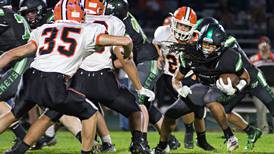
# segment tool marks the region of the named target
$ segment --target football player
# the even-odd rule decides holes
[[[241,55],[232,49],[222,50],[223,45],[227,39],[227,35],[222,26],[218,24],[210,24],[203,27],[196,46],[195,47],[187,46],[179,47],[181,51],[179,60],[180,62],[180,66],[172,80],[173,86],[181,96],[188,99],[185,103],[189,103],[196,108],[194,111],[197,115],[199,112],[199,108],[206,106],[211,112],[223,131],[227,142],[227,147],[228,151],[232,151],[238,148],[238,139],[235,137],[227,123],[225,112],[221,104],[223,98],[232,97],[237,91],[239,92],[248,85],[250,79],[248,73],[242,63]],[[224,84],[222,80],[218,80],[218,76],[225,73],[236,73],[240,78],[240,82],[233,88],[230,79],[228,79],[228,83]],[[190,86],[184,85],[179,81],[183,80],[186,74],[191,69],[197,77],[200,83]],[[217,87],[214,85],[217,81]]]
[[[1,1],[0,12],[1,12],[0,19],[1,24],[0,25],[0,33],[1,31],[0,40],[0,48],[1,54],[8,50],[26,43],[30,35],[30,29],[27,23],[24,18],[18,14],[14,12],[9,8],[5,6],[4,7],[5,3],[1,3],[4,1]],[[4,102],[6,102],[15,96],[20,79],[20,78],[24,71],[30,64],[30,60],[26,57],[25,59],[19,60],[1,70],[0,93],[0,114],[8,112],[11,108]],[[16,122],[10,126],[11,130],[16,134],[17,139],[22,139],[25,135],[25,129],[21,126],[20,122]]]
[[[106,10],[106,14],[111,14],[117,17],[122,20],[125,25],[126,30],[126,34],[128,34],[133,40],[134,47],[133,52],[133,59],[137,67],[139,77],[144,87],[149,89],[153,89],[156,82],[159,76],[161,71],[157,67],[157,58],[159,57],[159,53],[151,42],[147,38],[141,27],[138,22],[135,18],[128,10],[128,4],[127,0],[110,0]],[[130,89],[135,95],[143,113],[145,118],[143,130],[143,135],[146,142],[147,142],[147,131],[149,122],[154,125],[159,132],[163,118],[161,113],[155,106],[151,104],[146,97],[137,94],[133,87],[131,83],[129,83]],[[170,141],[171,142],[178,142],[172,135]],[[149,148],[148,142],[147,145]]]
[[[157,82],[156,92],[156,96],[159,101],[171,105],[165,114],[163,125],[161,131],[161,135],[160,142],[155,149],[155,153],[164,153],[167,143],[166,144],[167,139],[166,136],[171,133],[172,129],[171,127],[175,124],[177,119],[187,113],[192,112],[190,111],[186,110],[190,108],[185,105],[177,106],[175,102],[178,97],[178,93],[173,89],[171,80],[173,76],[179,65],[179,53],[170,48],[173,44],[181,43],[179,44],[190,44],[192,45],[196,43],[197,37],[194,32],[197,18],[194,10],[189,7],[179,7],[171,17],[171,25],[163,26],[158,27],[155,32],[154,37],[153,43],[159,46],[162,52],[162,56],[164,61],[163,69],[164,73]],[[196,128],[198,140],[197,145],[205,150],[215,150],[212,146],[207,143],[205,136],[205,130],[204,121],[203,117],[196,117]],[[193,148],[192,137],[193,132],[192,123],[194,118],[191,117],[194,116],[190,113],[191,114],[187,114],[187,118],[185,117],[184,121],[190,123],[186,125],[186,129],[185,147]],[[195,75],[190,71],[187,76],[183,81],[184,84],[191,85],[197,83]],[[159,62],[160,65],[163,62]],[[190,140],[186,140],[188,138]]]
[[[52,23],[54,20],[53,12],[52,9],[48,9],[46,4],[45,1],[41,0],[31,1],[33,0],[22,0],[20,3],[18,12],[27,20],[32,30],[44,24],[48,23]],[[61,117],[59,121],[71,132],[80,142],[81,140],[81,125],[80,121],[76,118],[71,116],[67,116],[65,115]],[[32,148],[34,150],[40,149],[44,146],[46,145],[50,146],[56,144],[55,132],[54,125],[51,125],[47,130],[45,133],[41,138]],[[29,115],[29,119],[30,123],[32,123],[36,120],[38,119],[37,110],[35,106],[34,108],[30,110]],[[51,111],[47,110],[47,111],[49,115]],[[54,112],[53,115],[54,117]]]

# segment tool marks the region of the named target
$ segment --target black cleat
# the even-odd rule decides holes
[[[12,148],[5,151],[4,154],[24,154],[24,152],[22,152],[18,151],[18,148],[22,142],[20,139],[17,139],[16,138],[15,143],[12,147]]]
[[[32,150],[38,150],[43,148],[41,147],[48,146],[52,146],[56,144],[57,142],[56,138],[54,137],[56,136],[50,137],[45,135],[38,141],[37,142],[31,149]]]
[[[152,150],[152,154],[165,154],[169,152],[170,150],[169,146],[167,145],[165,149],[164,147],[164,149],[159,146],[159,144]]]
[[[197,142],[197,146],[201,148],[206,151],[216,151],[216,149],[207,142],[205,142],[201,143]]]
[[[176,136],[170,135],[167,142],[169,146],[169,147],[171,150],[175,150],[179,148],[181,145],[179,141],[174,137]]]
[[[116,150],[115,145],[114,145],[110,143],[105,142],[101,144],[103,145],[100,146],[100,152],[116,152]]]
[[[145,143],[144,139],[141,139],[141,141],[133,141],[130,146],[129,151],[133,154],[151,154],[151,150],[149,149],[147,144]]]

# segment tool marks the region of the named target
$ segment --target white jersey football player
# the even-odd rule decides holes
[[[94,74],[100,73],[102,78],[106,80],[113,81],[111,84],[104,86],[103,82],[101,83],[100,79],[96,79],[96,75],[88,80],[87,83],[94,84],[98,84],[103,85],[99,88],[93,89],[93,91],[103,91],[96,95],[91,92],[89,96],[92,98],[98,98],[95,100],[99,100],[101,104],[107,106],[111,109],[115,110],[127,117],[131,123],[138,123],[138,126],[134,126],[133,130],[133,137],[131,151],[134,151],[137,143],[139,139],[136,140],[134,136],[136,136],[136,131],[141,131],[141,124],[138,118],[134,118],[134,114],[137,114],[135,107],[139,108],[137,104],[133,95],[127,90],[120,88],[113,79],[115,78],[112,72],[105,72],[105,70],[109,70],[113,69],[111,56],[112,50],[122,64],[124,70],[133,81],[136,82],[134,78],[137,77],[137,71],[132,61],[128,61],[125,65],[123,57],[127,57],[125,53],[115,46],[113,47],[106,47],[99,52],[97,52],[85,58],[80,67],[83,71],[83,74],[87,73]],[[102,15],[105,8],[104,1],[94,0],[80,0],[85,9],[87,13],[86,18],[86,22],[99,23],[105,26],[108,33],[112,35],[123,36],[125,35],[125,26],[123,22],[115,16],[109,15]],[[150,100],[153,92],[149,90],[142,87],[138,91],[138,87],[134,86],[139,94],[149,96]],[[109,133],[106,126],[100,128],[101,137],[104,141],[104,136],[109,137]],[[117,92],[123,94],[116,97],[111,98]],[[99,120],[100,127],[104,122]],[[110,97],[107,99],[102,99],[105,97]],[[107,95],[106,91],[111,94]],[[138,115],[142,113],[138,111]],[[134,75],[131,73],[134,72]],[[136,147],[140,147],[139,145]],[[138,80],[139,83],[139,77]],[[103,118],[100,119],[103,120]]]
[[[124,36],[125,34],[125,26],[123,22],[121,20],[114,16],[110,15],[103,15],[99,12],[96,10],[103,10],[98,8],[103,7],[102,3],[98,3],[95,1],[85,0],[81,0],[82,6],[85,6],[84,7],[86,11],[86,22],[102,24],[107,30],[108,34],[118,36]],[[111,51],[113,47],[109,46],[110,47],[106,47],[100,51],[86,57],[82,63],[80,67],[81,68],[88,71],[101,71],[99,70],[110,68],[108,69],[113,69],[113,64],[111,56]],[[98,113],[98,133],[102,141],[101,150],[99,151],[104,152],[115,152],[116,150],[114,145],[111,140],[110,134],[103,116],[101,113]]]
[[[179,65],[179,59],[178,61],[179,55],[179,53],[172,52],[168,52],[170,51],[169,46],[173,44],[173,43],[177,43],[177,41],[175,38],[171,28],[169,25],[164,25],[166,26],[161,26],[157,28],[154,34],[153,44],[155,44],[159,46],[163,57],[164,57],[164,64],[163,69],[165,74],[172,76],[173,76],[175,72]]]
[[[20,89],[19,94],[15,101],[15,106],[11,111],[0,118],[0,131],[1,133],[8,128],[8,126],[19,118],[30,109],[37,104],[50,108],[62,113],[75,116],[82,120],[83,128],[82,149],[82,153],[90,153],[93,140],[95,136],[96,120],[96,114],[97,108],[82,94],[71,87],[67,88],[64,82],[66,76],[72,76],[77,70],[84,56],[94,53],[98,47],[114,45],[123,46],[125,51],[131,52],[132,48],[132,42],[130,38],[107,35],[105,27],[99,24],[91,23],[82,24],[81,22],[84,21],[84,12],[78,0],[62,0],[55,5],[54,13],[54,17],[56,21],[54,24],[46,24],[34,30],[31,34],[30,40],[27,44],[8,51],[0,56],[0,68],[2,68],[12,61],[30,54],[36,53],[36,57],[30,68],[24,73],[23,80],[23,88]],[[15,146],[20,149],[11,149],[19,151],[13,153],[20,153],[28,149],[31,145],[21,141],[21,146]],[[42,125],[37,124],[34,127],[42,128]],[[30,131],[34,131],[34,128],[30,128]],[[35,133],[28,133],[31,135],[35,135]]]

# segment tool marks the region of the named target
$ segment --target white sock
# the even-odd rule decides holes
[[[112,143],[110,135],[106,135],[108,136],[105,136],[101,138],[102,142],[104,142],[112,144]]]
[[[54,137],[55,136],[55,132],[54,125],[51,126],[46,130],[45,135],[49,137]]]

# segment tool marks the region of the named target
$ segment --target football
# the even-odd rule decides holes
[[[228,83],[227,80],[229,77],[231,81],[234,88],[235,88],[237,84],[238,84],[240,79],[239,76],[233,73],[224,73],[226,74],[221,74],[219,77],[220,79],[221,77],[225,85],[226,84]]]

